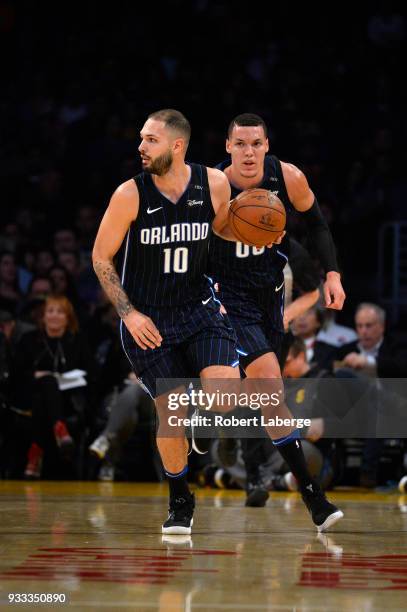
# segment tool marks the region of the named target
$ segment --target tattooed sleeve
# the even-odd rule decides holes
[[[122,286],[121,282],[113,263],[102,261],[95,261],[94,266],[95,272],[104,290],[115,307],[120,317],[123,318],[135,309],[130,302],[128,297]]]

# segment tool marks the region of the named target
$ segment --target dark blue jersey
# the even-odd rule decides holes
[[[134,177],[139,193],[139,210],[137,218],[130,226],[126,241],[122,275],[122,283],[132,304],[164,307],[180,305],[201,299],[208,294],[208,281],[205,275],[208,267],[208,248],[212,222],[215,215],[211,199],[206,166],[191,163],[191,178],[185,191],[176,204],[167,199],[156,187],[150,174],[144,172]]]
[[[287,262],[289,246],[287,237],[285,237],[280,245],[275,245],[270,249],[266,247],[257,248],[246,245],[240,242],[226,241],[213,234],[210,244],[210,270],[212,278],[220,283],[225,284],[237,291],[255,288],[265,288],[275,283],[281,276],[283,268]],[[291,206],[282,172],[280,161],[275,156],[265,156],[263,181],[258,187],[270,190],[278,196],[288,212]],[[229,159],[216,166],[222,171],[231,164]],[[231,185],[233,199],[242,191]]]

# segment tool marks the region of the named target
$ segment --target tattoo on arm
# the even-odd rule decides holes
[[[123,318],[132,311],[135,310],[122,286],[121,282],[113,263],[102,261],[95,261],[94,266],[95,272],[104,290],[112,303],[115,307],[120,317]]]

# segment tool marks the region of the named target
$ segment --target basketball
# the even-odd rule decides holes
[[[236,198],[232,200],[229,210],[229,224],[233,233],[238,240],[245,244],[258,247],[263,246],[276,241],[284,230],[286,223],[286,216],[285,207],[277,196],[269,190],[257,188],[253,188],[241,192]]]

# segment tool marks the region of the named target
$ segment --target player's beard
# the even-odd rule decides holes
[[[156,174],[154,175],[162,176],[168,172],[173,162],[173,155],[171,150],[167,151],[153,160],[151,162],[149,166],[145,167],[145,171],[151,174]]]

